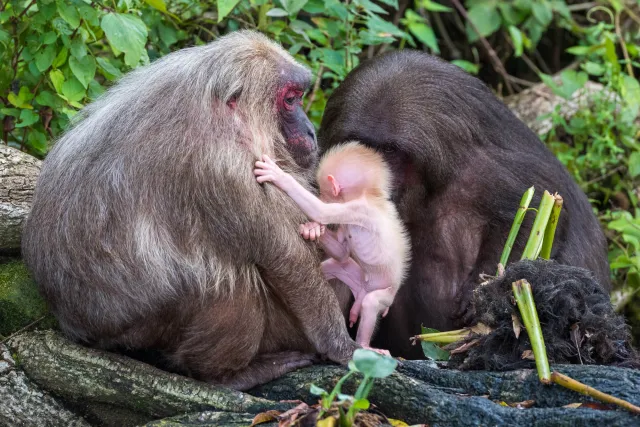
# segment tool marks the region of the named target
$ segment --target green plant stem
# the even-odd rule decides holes
[[[631,413],[640,414],[640,407],[634,405],[626,401],[602,392],[595,389],[558,372],[554,371],[551,375],[551,381],[561,386],[572,390],[584,395],[592,397],[602,402],[615,404],[630,411]]]
[[[535,192],[535,188],[533,186],[526,190],[522,197],[511,228],[500,258],[500,263],[505,268],[514,243],[519,231],[527,210]]]
[[[535,260],[538,256],[540,252],[544,238],[544,234],[554,203],[555,199],[546,189],[541,200],[535,220],[528,240],[522,255],[521,259],[526,259]]]
[[[554,202],[552,210],[545,230],[542,248],[540,252],[540,257],[544,259],[550,259],[552,246],[554,241],[555,233],[559,219],[563,204],[563,200],[561,196],[556,193],[553,197],[554,197]]]
[[[541,328],[532,294],[531,287],[528,281],[523,279],[517,281],[512,284],[514,295],[525,327],[527,331],[534,355],[539,378],[541,382],[548,384],[551,380],[550,369]]]
[[[417,340],[428,342],[443,343],[450,343],[459,341],[465,338],[469,335],[471,331],[466,329],[462,329],[458,330],[448,331],[442,332],[432,333],[416,335],[411,338],[414,342]]]

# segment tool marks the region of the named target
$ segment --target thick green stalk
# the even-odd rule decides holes
[[[544,237],[546,227],[548,223],[551,212],[554,205],[555,199],[546,189],[541,200],[535,220],[528,240],[522,255],[522,259],[528,259],[533,260],[537,259],[541,249]]]
[[[554,204],[545,230],[543,243],[542,248],[540,253],[540,257],[544,259],[550,259],[551,251],[554,239],[556,229],[563,204],[563,200],[561,196],[556,193],[553,197],[554,197]]]
[[[515,281],[512,285],[513,290],[518,307],[531,344],[540,381],[547,384],[551,381],[551,375],[541,328],[531,290],[531,286],[525,279]]]
[[[535,192],[535,188],[533,186],[526,190],[522,197],[507,239],[500,258],[500,263],[505,268],[514,243],[519,231],[527,210]],[[499,275],[499,272],[495,274]]]

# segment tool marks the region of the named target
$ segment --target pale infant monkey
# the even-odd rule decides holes
[[[259,183],[271,182],[289,195],[312,221],[300,226],[300,233],[307,239],[318,240],[329,258],[322,263],[322,271],[327,279],[337,278],[351,288],[356,301],[349,312],[350,327],[361,317],[355,342],[369,349],[379,314],[385,317],[407,273],[410,259],[410,240],[394,205],[390,200],[391,173],[382,156],[374,150],[356,142],[349,142],[333,147],[323,157],[316,173],[320,191],[320,199],[308,191],[267,156],[256,162],[254,172]],[[338,224],[337,232],[325,228],[326,224]],[[384,354],[390,354],[385,350],[375,350]]]

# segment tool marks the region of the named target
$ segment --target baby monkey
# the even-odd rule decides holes
[[[379,314],[386,315],[407,272],[410,259],[410,241],[394,205],[390,200],[391,173],[382,156],[374,150],[356,142],[349,142],[331,148],[322,158],[317,171],[320,199],[308,191],[267,156],[256,162],[254,172],[259,183],[271,182],[289,195],[312,221],[300,226],[300,232],[305,239],[318,240],[329,258],[322,263],[322,271],[327,279],[337,278],[350,288],[355,298],[349,317],[350,327],[361,317],[356,340],[362,347],[371,349],[370,344]],[[336,224],[339,228],[335,232],[326,228],[326,224]],[[372,349],[384,354],[389,354],[387,350]]]

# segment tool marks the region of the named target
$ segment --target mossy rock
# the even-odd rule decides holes
[[[0,263],[0,335],[5,337],[37,320],[45,316],[37,325],[38,328],[50,328],[55,327],[56,323],[54,318],[49,312],[46,305],[28,271],[23,263],[19,261],[12,261]]]

